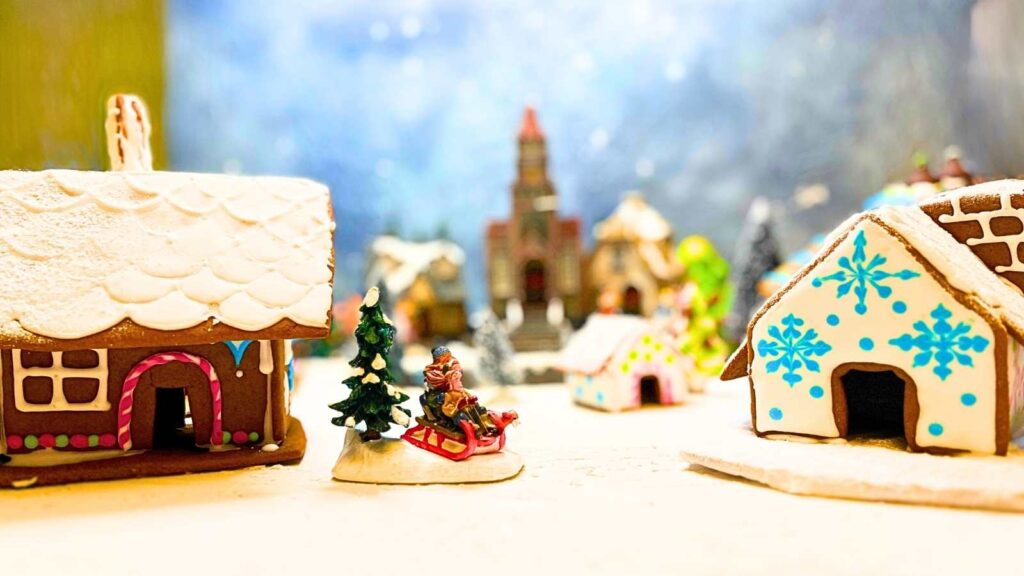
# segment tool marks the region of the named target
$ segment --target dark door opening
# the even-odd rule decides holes
[[[640,379],[640,397],[641,405],[650,404],[661,404],[660,384],[659,379],[655,376],[645,376]]]
[[[847,432],[848,436],[859,435],[868,435],[882,437],[904,437],[904,404],[906,384],[902,378],[891,370],[871,371],[851,369],[839,378],[845,395],[848,427]]]
[[[153,448],[194,447],[195,443],[191,428],[186,421],[186,397],[184,388],[156,388],[155,400],[156,404],[154,419]]]
[[[527,304],[541,304],[545,302],[546,284],[546,280],[544,264],[537,260],[531,260],[526,263],[524,272],[525,288],[525,299]]]
[[[623,299],[623,314],[640,315],[641,313],[641,299],[639,290],[632,286],[628,286],[624,292]]]

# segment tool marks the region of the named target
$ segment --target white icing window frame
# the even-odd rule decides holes
[[[92,368],[72,368],[64,367],[62,361],[63,352],[52,352],[52,367],[38,367],[26,368],[22,365],[21,350],[13,349],[12,356],[15,408],[22,413],[108,411],[111,407],[107,397],[108,385],[107,349],[94,349],[98,356],[98,365]],[[99,382],[96,396],[92,401],[83,403],[71,403],[66,400],[63,381],[68,378],[82,378],[97,379]],[[51,401],[47,404],[27,403],[24,392],[24,380],[32,376],[50,378],[53,391]]]

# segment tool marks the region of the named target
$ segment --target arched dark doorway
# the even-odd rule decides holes
[[[852,363],[839,366],[832,373],[833,411],[840,436],[904,437],[912,449],[917,449],[915,438],[919,408],[915,383],[905,372],[892,366],[868,363]]]
[[[661,398],[660,381],[656,376],[649,375],[641,377],[639,385],[640,387],[640,401],[641,405],[654,404],[661,404]]]
[[[641,314],[641,296],[639,290],[633,286],[628,286],[623,293],[623,307],[622,309],[624,314],[639,315]]]
[[[546,289],[546,276],[544,264],[538,260],[529,260],[524,267],[524,276],[525,300],[527,304],[543,304],[545,301]]]

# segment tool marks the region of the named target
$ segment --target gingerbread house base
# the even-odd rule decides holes
[[[305,452],[306,438],[302,425],[297,419],[291,418],[284,443],[275,450],[257,446],[206,452],[187,449],[165,449],[124,453],[114,450],[109,458],[91,458],[70,463],[47,465],[33,465],[33,459],[40,459],[46,454],[14,455],[10,463],[0,466],[0,488],[20,488],[93,481],[176,475],[188,473],[217,471],[278,464],[292,464],[300,462]],[[67,458],[66,454],[57,453],[58,457]]]
[[[389,437],[370,442],[362,442],[357,431],[348,428],[344,447],[333,470],[333,477],[337,480],[349,482],[379,484],[456,484],[496,482],[516,477],[525,468],[522,459],[517,453],[506,450],[496,453],[477,455],[465,460],[456,462],[416,447],[401,439]]]
[[[694,464],[764,484],[778,490],[795,494],[926,505],[1024,512],[1024,450],[1012,445],[1006,457],[983,455],[942,456],[908,452],[903,439],[862,439],[817,441],[793,436],[777,436],[771,441],[756,437],[748,422],[741,425],[725,423],[696,435],[683,435],[683,458]]]

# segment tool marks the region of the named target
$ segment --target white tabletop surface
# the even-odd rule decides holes
[[[488,407],[518,409],[523,424],[510,430],[508,447],[524,455],[527,469],[517,478],[503,483],[468,486],[378,486],[332,482],[329,472],[341,447],[344,431],[331,425],[327,403],[340,397],[342,364],[314,360],[300,365],[301,382],[292,409],[305,425],[310,442],[305,460],[298,466],[0,492],[0,570],[5,574],[219,574],[446,574],[873,574],[898,574],[1013,573],[1015,553],[1024,534],[1024,515],[792,496],[706,470],[691,469],[678,455],[679,422],[742,417],[747,408],[744,388],[719,382],[705,395],[684,406],[610,415],[574,406],[564,386],[516,387],[516,402]],[[485,402],[490,393],[478,390]]]

